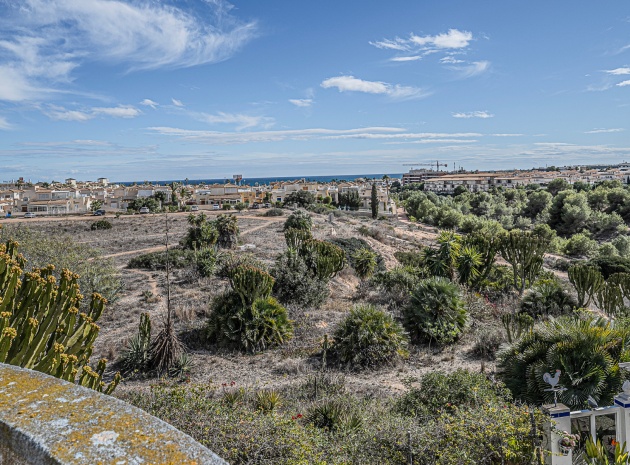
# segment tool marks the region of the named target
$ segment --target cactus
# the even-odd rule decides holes
[[[510,344],[520,339],[525,333],[530,331],[533,328],[534,322],[533,318],[529,315],[524,313],[520,313],[516,314],[506,314],[502,315],[501,320],[503,326],[506,332],[506,338]]]
[[[623,295],[620,287],[617,283],[608,281],[603,283],[593,297],[598,308],[608,315],[611,316],[617,314],[619,310],[623,307]]]
[[[345,265],[345,252],[339,247],[329,242],[313,239],[304,241],[300,254],[304,257],[307,264],[312,271],[320,280],[327,281],[333,278],[338,272],[342,270]]]
[[[543,257],[549,246],[549,240],[529,233],[518,230],[512,230],[509,234],[505,235],[501,243],[500,249],[502,257],[512,266],[513,272],[513,283],[514,287],[519,293],[522,296],[528,282],[533,282],[542,269],[543,261]]]
[[[96,323],[103,312],[106,300],[97,293],[93,293],[87,312],[79,312],[79,304],[82,299],[77,282],[79,276],[65,269],[61,273],[59,284],[53,275],[54,267],[50,266],[24,273],[25,259],[17,253],[18,244],[12,241],[0,246],[0,362],[40,371],[73,382],[80,370],[80,383],[97,390],[111,393],[120,380],[119,374],[106,388],[101,380],[106,362],[101,361],[95,372],[89,365],[93,343],[100,330]]]
[[[301,249],[304,242],[312,238],[311,230],[306,229],[302,229],[290,228],[284,231],[285,240],[289,249],[296,251],[298,251]]]
[[[576,290],[578,298],[578,307],[587,307],[590,303],[593,297],[597,294],[604,283],[603,277],[596,267],[582,265],[576,265],[569,268],[568,273],[569,280]]]
[[[621,293],[624,298],[630,299],[630,273],[614,273],[608,278],[607,283],[613,283],[618,286]]]
[[[271,293],[275,280],[270,274],[255,267],[250,265],[239,265],[229,271],[229,279],[231,287],[239,296],[244,307],[250,307],[256,299],[266,299]]]

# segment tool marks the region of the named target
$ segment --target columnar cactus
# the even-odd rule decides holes
[[[585,307],[589,305],[593,297],[597,294],[604,283],[603,275],[594,267],[582,265],[576,265],[569,268],[568,273],[569,281],[574,287],[577,293],[579,307]]]
[[[501,316],[501,322],[506,332],[506,336],[508,343],[514,343],[533,328],[534,324],[533,318],[529,315],[525,313],[514,314],[508,313]]]
[[[73,382],[81,369],[81,383],[99,391],[112,392],[120,379],[119,375],[105,388],[102,378],[105,362],[101,361],[96,371],[92,370],[88,364],[99,328],[96,324],[104,309],[105,299],[98,294],[93,293],[87,312],[79,312],[79,304],[82,299],[77,282],[79,276],[65,269],[61,273],[59,284],[53,275],[54,267],[50,266],[24,273],[25,260],[17,251],[18,243],[10,241],[0,247],[0,362],[36,370]]]
[[[301,253],[305,257],[306,262],[320,280],[327,281],[335,277],[337,273],[343,269],[345,265],[345,252],[339,247],[329,242],[313,239],[311,239],[303,242]]]
[[[503,238],[500,249],[502,257],[512,266],[514,279],[514,287],[519,293],[522,296],[528,282],[533,282],[542,269],[543,261],[543,257],[549,246],[549,241],[545,239],[527,232],[513,230]]]
[[[271,293],[275,280],[270,274],[255,267],[250,265],[239,265],[229,271],[229,279],[231,287],[239,296],[244,307],[251,306],[256,299],[266,299]]]
[[[288,228],[284,233],[286,243],[288,248],[295,251],[299,251],[301,249],[304,242],[312,238],[312,234],[310,230],[304,229]]]

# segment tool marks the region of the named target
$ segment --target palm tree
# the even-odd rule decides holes
[[[567,390],[558,394],[558,400],[572,408],[583,408],[590,395],[601,405],[612,402],[613,398],[620,390],[625,377],[624,371],[619,369],[619,362],[627,360],[630,355],[630,326],[614,323],[588,314],[580,316],[567,316],[547,321],[535,327],[532,331],[499,352],[498,357],[498,369],[501,377],[516,399],[538,404],[553,402],[554,396],[543,379],[543,373],[561,371],[559,385]]]

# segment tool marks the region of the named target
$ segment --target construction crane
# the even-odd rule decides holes
[[[435,162],[421,163],[411,163],[403,164],[403,166],[411,166],[413,170],[414,165],[415,166],[425,166],[436,167],[436,171],[440,171],[440,167],[445,167],[449,166],[447,164],[443,164],[438,161],[433,161]]]

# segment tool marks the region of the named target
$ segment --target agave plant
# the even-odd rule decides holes
[[[622,325],[614,325],[610,322],[587,314],[577,316],[566,316],[540,324],[521,338],[499,352],[498,356],[500,376],[516,398],[533,403],[547,403],[553,401],[553,393],[546,391],[549,387],[543,379],[543,374],[552,371],[561,370],[561,376],[558,384],[567,389],[558,395],[558,400],[572,408],[583,408],[588,397],[592,396],[600,404],[611,402],[614,395],[618,393],[624,380],[624,371],[619,369],[619,362],[630,359],[630,327]]]

